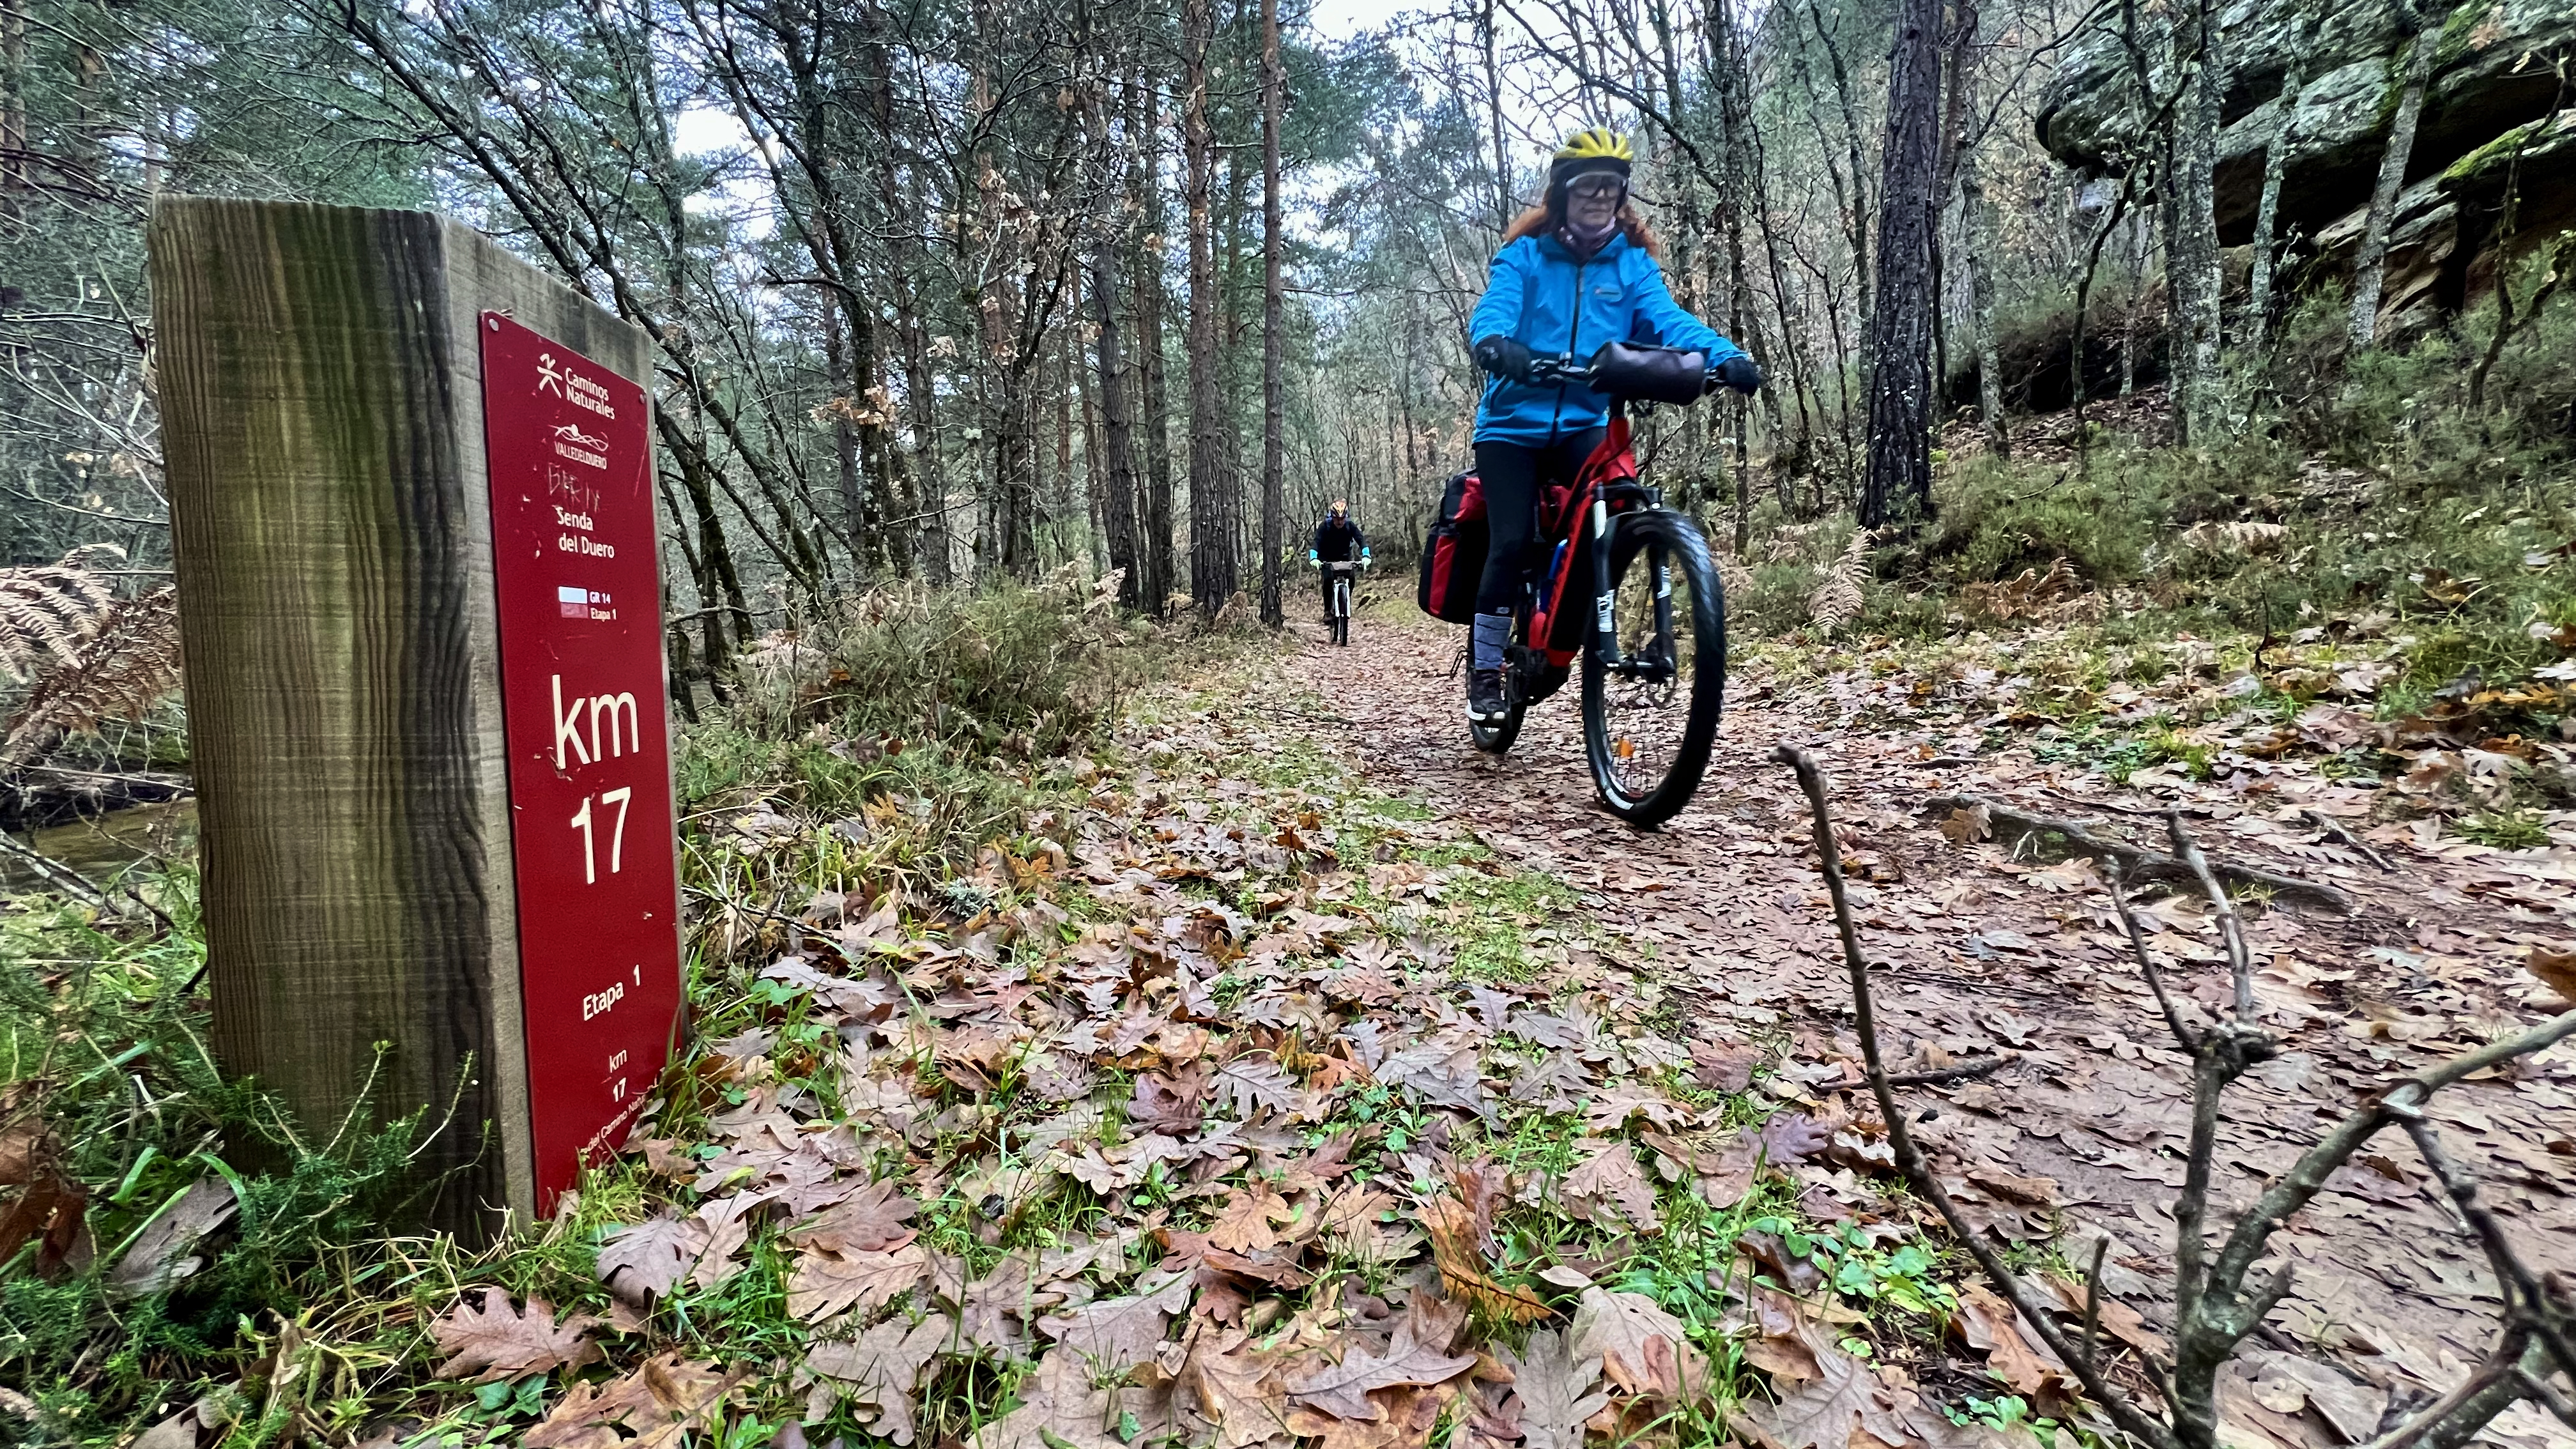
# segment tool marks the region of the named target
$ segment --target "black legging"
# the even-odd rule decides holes
[[[1531,445],[1497,441],[1477,441],[1473,449],[1488,514],[1489,545],[1475,601],[1478,613],[1507,612],[1514,608],[1529,564],[1525,556],[1535,533],[1538,495],[1542,482],[1571,482],[1600,440],[1605,429],[1596,427],[1569,434],[1550,444]]]

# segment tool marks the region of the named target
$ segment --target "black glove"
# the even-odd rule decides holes
[[[1711,371],[1712,384],[1721,384],[1749,397],[1763,384],[1763,374],[1759,366],[1748,356],[1739,354],[1729,358]]]
[[[1473,355],[1479,366],[1496,375],[1522,383],[1530,382],[1534,354],[1530,348],[1516,339],[1503,335],[1491,335],[1474,343]]]

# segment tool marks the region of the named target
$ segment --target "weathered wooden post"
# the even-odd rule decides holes
[[[311,1137],[421,1111],[437,1136],[417,1160],[423,1222],[481,1238],[509,1211],[546,1214],[585,1161],[619,1144],[674,1046],[682,1015],[675,848],[657,580],[646,337],[452,220],[424,213],[184,197],[158,203],[150,232],[159,389],[183,626],[217,1054],[281,1095]]]

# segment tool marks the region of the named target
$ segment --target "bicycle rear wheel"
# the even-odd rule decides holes
[[[1652,829],[1686,805],[1704,775],[1721,711],[1726,652],[1722,590],[1700,531],[1686,517],[1660,508],[1623,516],[1610,539],[1611,629],[1622,663],[1616,671],[1603,667],[1596,639],[1584,651],[1582,700],[1588,759],[1604,806],[1634,826]]]

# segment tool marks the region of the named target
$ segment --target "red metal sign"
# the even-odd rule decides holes
[[[529,1097],[539,1215],[547,1215],[584,1166],[619,1148],[677,1041],[682,990],[677,924],[676,862],[647,401],[637,384],[496,312],[482,314],[483,377]]]

